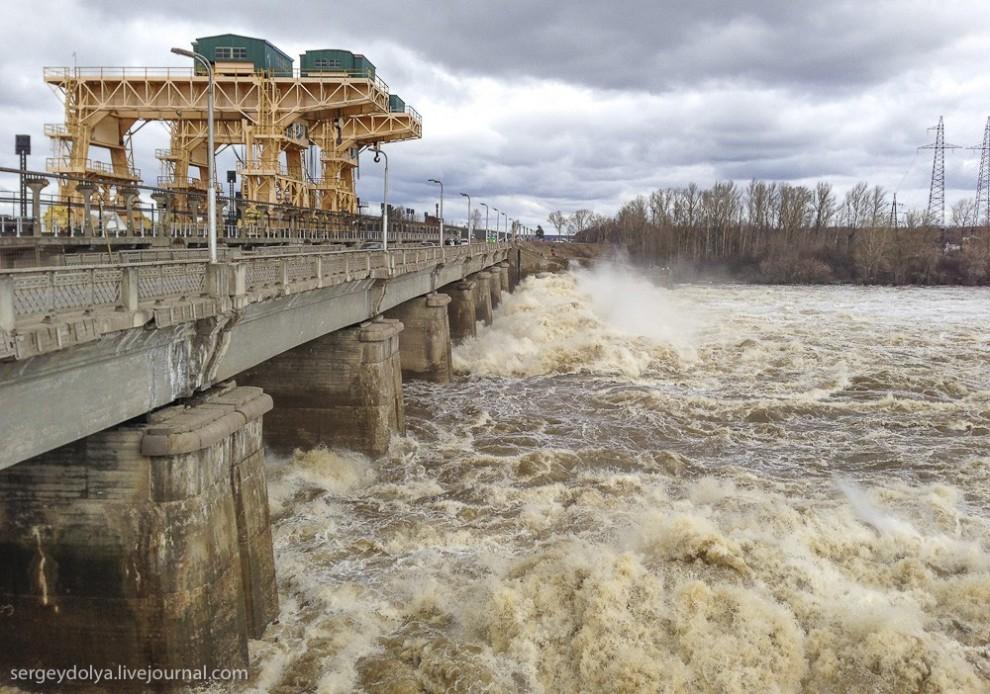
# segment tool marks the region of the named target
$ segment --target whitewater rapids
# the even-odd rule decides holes
[[[604,263],[596,269],[528,279],[496,310],[494,323],[453,351],[459,379],[450,385],[406,383],[408,435],[394,438],[391,455],[377,462],[343,451],[299,451],[291,460],[268,460],[281,617],[252,648],[255,692],[990,692],[990,326],[990,292],[984,289],[686,286],[667,291],[627,267]]]

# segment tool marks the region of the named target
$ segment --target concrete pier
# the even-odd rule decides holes
[[[510,266],[508,262],[504,261],[491,269],[493,273],[497,272],[502,292],[510,292],[512,289],[510,274]]]
[[[491,285],[493,276],[490,272],[483,271],[473,275],[469,278],[475,281],[475,295],[476,319],[487,325],[492,324],[492,292]]]
[[[399,336],[400,355],[403,378],[423,379],[438,383],[450,382],[452,371],[451,348],[451,333],[447,309],[451,303],[451,297],[446,294],[433,293],[404,303],[387,312],[386,317],[399,320],[404,327]]]
[[[387,450],[392,432],[404,433],[404,409],[402,396],[399,336],[404,326],[398,320],[380,319],[333,332],[289,350],[239,375],[237,381],[262,387],[275,400],[275,408],[266,419],[265,442],[277,451],[290,452],[295,448],[311,448],[319,445],[348,448],[374,455],[384,454]]]
[[[127,666],[133,668],[232,668],[248,666],[248,639],[259,636],[278,612],[267,493],[263,467],[262,416],[272,408],[272,399],[256,388],[219,387],[187,406],[175,405],[147,415],[143,422],[126,424],[85,438],[0,472],[0,655],[4,674],[11,667]]]
[[[501,296],[502,290],[500,273],[498,267],[492,267],[488,272],[490,276],[489,281],[489,287],[491,304],[493,311],[501,302]]]
[[[448,320],[451,339],[458,342],[470,337],[474,337],[477,333],[476,290],[477,281],[465,280],[442,288],[440,292],[452,299],[448,305]]]

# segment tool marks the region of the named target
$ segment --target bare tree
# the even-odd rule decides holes
[[[674,192],[670,190],[659,189],[651,193],[649,200],[650,212],[650,222],[655,225],[662,226],[666,226],[670,224],[672,220],[672,207],[674,199]]]
[[[832,225],[836,212],[836,199],[831,184],[824,182],[818,182],[815,189],[814,214],[814,228],[817,233]]]
[[[569,234],[576,234],[582,232],[587,228],[589,221],[593,216],[593,211],[586,209],[578,209],[567,219],[567,226]]]
[[[873,228],[884,226],[889,219],[888,211],[889,207],[886,198],[886,192],[881,186],[877,185],[872,190],[870,196],[870,226]]]
[[[567,223],[567,218],[559,209],[550,213],[548,220],[555,228],[558,236],[561,236]]]
[[[813,196],[811,191],[803,186],[781,185],[780,189],[778,218],[781,229],[784,233],[785,240],[789,243],[793,241],[798,231],[807,227],[811,213],[811,208]]]
[[[859,182],[845,194],[843,209],[844,224],[851,228],[859,228],[867,224],[869,217],[870,204],[869,187],[866,182]]]
[[[962,227],[975,226],[976,204],[974,200],[969,198],[960,200],[951,206],[951,222],[953,226]]]

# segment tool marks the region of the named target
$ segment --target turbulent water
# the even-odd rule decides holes
[[[452,385],[406,384],[408,434],[394,439],[391,456],[375,462],[346,452],[306,451],[269,465],[281,607],[280,621],[252,646],[255,692],[990,692],[990,291],[979,289],[707,286],[657,287],[628,268],[605,263],[596,269],[528,279],[498,307],[493,324],[453,352],[459,377]]]

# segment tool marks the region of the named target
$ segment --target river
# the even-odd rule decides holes
[[[285,692],[987,692],[990,688],[990,295],[988,289],[684,285],[669,291],[616,262],[591,269],[528,279],[496,310],[494,323],[455,350],[455,384],[405,384],[408,429],[382,461],[328,450],[301,451],[289,460],[269,459],[269,478],[282,617],[252,649],[254,691]]]

